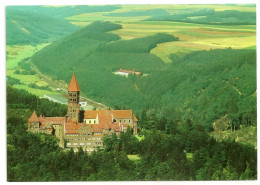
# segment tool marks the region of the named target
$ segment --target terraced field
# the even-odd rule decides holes
[[[118,5],[119,8],[109,12],[103,11],[77,14],[66,18],[72,24],[82,27],[86,26],[95,21],[108,21],[122,25],[122,29],[116,29],[110,32],[119,36],[123,40],[128,40],[150,36],[159,33],[165,33],[179,37],[179,41],[167,42],[161,43],[151,50],[150,53],[155,55],[162,59],[166,63],[174,62],[168,57],[172,54],[182,55],[199,50],[222,49],[230,47],[236,49],[241,49],[245,48],[256,49],[256,25],[217,25],[170,21],[146,21],[153,16],[188,14],[198,10],[211,9],[218,12],[228,10],[232,10],[244,12],[255,12],[256,8],[253,6],[235,5],[237,6],[227,5],[191,5],[177,5],[147,5]],[[27,86],[31,83],[38,85],[37,86],[42,87],[47,86],[48,82],[36,75],[31,75],[15,74],[14,71],[19,68],[17,63],[22,60],[33,55],[33,54],[51,43],[43,43],[35,46],[29,45],[6,45],[7,59],[6,67],[7,71],[7,75],[20,80],[22,84],[16,84],[16,88],[23,88],[42,97],[45,94],[54,94],[59,92],[53,92],[40,89],[34,89]],[[196,20],[207,16],[193,15],[188,18]]]
[[[121,8],[109,13],[105,12],[91,13],[87,13],[73,16],[67,18],[71,23],[80,26],[85,26],[95,21],[110,21],[122,25],[122,29],[115,30],[111,32],[120,36],[122,40],[127,40],[149,36],[158,33],[167,33],[179,37],[180,41],[178,42],[170,42],[159,44],[150,52],[161,58],[164,62],[169,63],[173,62],[169,59],[169,55],[173,53],[187,53],[198,50],[223,49],[229,47],[236,49],[249,48],[255,48],[256,44],[256,25],[218,25],[200,24],[180,22],[158,21],[147,21],[145,20],[152,16],[132,16],[133,12],[149,11],[155,8],[151,5],[133,6],[122,5]],[[220,5],[193,5],[192,8],[205,9],[205,8],[212,9],[216,11],[233,10],[248,12],[255,12],[255,7],[238,6]],[[158,5],[155,9],[167,11],[170,14],[180,14],[189,11],[191,5]],[[192,19],[200,18],[204,16],[193,16]]]

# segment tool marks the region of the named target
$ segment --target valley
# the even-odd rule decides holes
[[[85,13],[62,17],[78,27],[78,31],[53,44],[45,43],[36,46],[24,45],[7,45],[7,75],[20,80],[22,84],[14,84],[14,87],[25,89],[40,96],[47,94],[64,94],[56,89],[66,89],[66,85],[71,74],[64,72],[70,69],[79,73],[79,80],[83,85],[83,92],[94,105],[92,100],[114,107],[132,108],[139,114],[148,106],[151,113],[158,107],[163,107],[169,110],[173,108],[185,112],[186,106],[196,107],[196,99],[201,99],[202,94],[208,94],[207,82],[195,72],[187,73],[180,84],[175,80],[171,86],[170,82],[184,66],[180,61],[198,52],[211,53],[218,49],[225,50],[226,58],[232,57],[231,50],[253,48],[247,52],[253,52],[256,45],[256,25],[234,25],[224,24],[220,25],[170,21],[156,21],[148,19],[161,19],[166,16],[189,17],[206,14],[211,11],[219,13],[227,11],[231,11],[229,16],[233,16],[232,11],[244,11],[244,13],[250,13],[254,11],[254,7],[214,6],[199,5],[192,9],[185,9],[175,6],[177,12],[172,12],[171,7],[161,5],[155,9],[151,5],[143,6],[119,6],[113,10],[114,7],[103,7],[112,9],[108,12],[103,11],[101,7],[83,7],[81,11],[85,8],[92,11]],[[246,80],[252,81],[255,74],[249,79],[235,70],[232,77],[223,73],[221,78],[229,78],[220,86],[234,89],[243,93],[240,89],[248,88],[242,82]],[[133,77],[125,79],[111,74],[120,68],[130,70],[136,70],[150,75],[144,79]],[[31,69],[37,73],[32,75],[15,74],[18,62],[22,60],[27,57]],[[176,100],[168,101],[174,90],[175,98],[184,86],[189,86],[187,99],[183,97]],[[194,83],[199,83],[197,90],[193,89],[185,80],[191,78],[196,79]],[[40,87],[50,86],[52,90],[36,89],[28,87],[32,82]],[[220,110],[215,116],[202,119],[207,122],[212,122],[222,114]],[[159,79],[163,81],[159,86],[162,91],[157,91],[153,86]],[[66,7],[44,7],[53,10],[61,11]],[[170,74],[163,77],[157,75],[161,72]],[[45,13],[44,8],[35,7],[35,9]],[[153,98],[160,94],[161,98],[158,102]],[[89,36],[84,40],[80,40],[85,34]],[[104,20],[112,23],[95,22]],[[233,78],[239,79],[234,85]],[[210,66],[206,71],[214,70]],[[157,115],[164,115],[163,110]],[[210,127],[211,123],[203,123]],[[194,105],[189,105],[184,102],[189,102]],[[226,60],[221,56],[219,60]],[[126,92],[127,87],[132,87]],[[232,48],[229,52],[226,48]],[[218,55],[216,51],[216,58],[218,60]],[[176,75],[170,75],[173,71]],[[211,80],[213,76],[207,76]],[[209,104],[207,110],[211,109]],[[208,56],[204,56],[206,61]],[[113,91],[118,88],[118,92]],[[254,93],[254,89],[249,93]],[[204,93],[194,93],[198,91]],[[178,100],[182,100],[179,105]],[[65,14],[70,15],[69,11]],[[106,92],[101,91],[105,88]],[[91,31],[95,29],[96,33]]]
[[[112,180],[229,180],[256,179],[257,122],[256,99],[256,5],[204,5],[184,5],[122,5],[86,6],[61,6],[7,7],[6,59],[8,126],[8,151],[10,155],[9,179],[43,181]],[[65,103],[68,85],[73,73],[77,76],[77,80],[80,85],[80,101],[86,101],[88,105],[83,109],[131,109],[138,119],[138,135],[134,136],[128,131],[117,138],[112,135],[104,138],[104,148],[90,155],[80,152],[76,153],[67,149],[63,151],[55,146],[53,138],[43,135],[35,135],[25,132],[24,124],[34,110],[48,116],[62,116],[66,114],[65,105],[52,102],[44,98],[46,96]],[[32,163],[39,173],[34,177],[30,176],[32,172],[27,173],[31,154],[35,152],[34,147],[49,149],[41,149],[42,155],[35,155]],[[59,159],[64,160],[64,164],[50,164],[45,155],[54,160]],[[127,76],[114,74],[120,70],[133,72]],[[81,159],[79,163],[71,164],[66,158]],[[27,141],[23,138],[34,138],[41,146]],[[64,175],[73,169],[78,172],[69,176]],[[20,151],[25,156],[15,156],[16,150]],[[30,146],[27,152],[22,146]],[[133,73],[138,72],[145,75],[137,75]],[[16,162],[23,160],[21,165]],[[63,165],[67,167],[63,172]],[[124,173],[130,174],[127,178]]]

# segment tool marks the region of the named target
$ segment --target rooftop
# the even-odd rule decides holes
[[[75,91],[73,92],[77,91],[81,91],[80,90],[76,77],[74,73],[73,73],[68,89],[68,91]]]
[[[29,119],[29,122],[39,122],[39,120],[35,111],[34,111]]]

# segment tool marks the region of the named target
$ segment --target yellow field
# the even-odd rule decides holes
[[[169,12],[170,13],[175,13],[176,10],[190,9],[191,5],[189,4],[158,4],[156,5],[122,5],[120,6],[121,8],[114,11],[113,12],[113,13],[139,11],[145,10],[154,9],[154,6],[156,6],[156,9],[163,9]],[[257,8],[253,7],[246,7],[242,5],[234,6],[230,5],[214,4],[192,4],[192,8],[199,8],[203,9],[208,8],[214,9],[216,11],[231,10],[235,10],[247,12],[255,12]]]
[[[139,21],[145,17],[113,17],[103,16],[104,13],[87,13],[68,18],[74,24],[81,25],[83,26],[88,24],[93,21],[99,20],[106,21],[112,21],[121,25],[122,25],[122,29],[115,30],[110,32],[120,36],[124,40],[144,37],[156,34],[157,33],[164,33],[171,34],[178,37],[180,41],[176,42],[169,42],[157,45],[157,47],[151,50],[151,53],[156,55],[161,58],[164,62],[168,63],[172,62],[169,58],[170,54],[179,52],[186,53],[198,50],[221,49],[229,47],[238,49],[256,46],[256,25],[236,25],[232,26],[218,25],[207,25],[190,23],[149,21]],[[130,7],[126,6],[128,11],[132,11],[140,9],[140,6],[136,6]],[[113,12],[124,12],[122,8]],[[150,4],[144,7],[147,8],[152,8]],[[250,7],[241,7],[244,8],[248,8],[254,10]],[[233,8],[228,6],[225,8]]]
[[[145,16],[131,17],[124,17],[106,16],[102,15],[106,13],[102,12],[97,12],[95,13],[87,13],[73,16],[66,18],[71,23],[75,25],[83,27],[93,22],[98,21],[109,21],[117,23],[118,22],[133,22],[149,18],[149,16]]]
[[[237,37],[223,38],[219,38],[205,39],[201,41],[196,41],[192,43],[198,44],[202,44],[207,46],[211,48],[212,47],[223,47],[223,48],[227,47],[231,47],[237,49],[244,48],[256,45],[256,36],[250,36],[246,37]]]
[[[230,5],[214,4],[194,4],[193,3],[192,8],[211,8],[215,10],[216,11],[233,10],[235,10],[247,12],[256,12],[256,8],[254,7],[245,7],[242,5],[234,6]],[[170,13],[174,13],[176,9],[189,9],[191,5],[187,4],[185,5],[168,5],[167,10]]]
[[[112,13],[136,12],[141,11],[155,9],[155,6],[156,6],[156,9],[162,9],[166,11],[171,14],[174,14],[179,13],[184,9],[190,9],[191,5],[186,5],[170,4],[172,5],[167,4],[165,5],[121,5],[119,6],[120,8],[115,10],[111,12],[104,12],[86,13],[69,17],[66,19],[68,20],[73,24],[80,26],[85,26],[94,21],[104,21],[119,22],[117,21],[126,22],[133,22],[146,19],[150,16],[122,17],[110,16],[106,16],[107,14]],[[198,4],[194,4],[193,3],[192,8],[204,9],[209,8],[209,9],[213,9],[216,11],[230,10],[234,10],[246,12],[256,12],[256,8],[254,7],[246,7],[242,5],[235,6],[229,5],[220,5],[214,4],[216,5]]]

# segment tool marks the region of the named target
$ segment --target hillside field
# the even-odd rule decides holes
[[[256,33],[256,4],[205,4],[195,4],[193,5],[135,5],[67,6],[7,6],[6,11],[6,74],[7,104],[7,181],[43,182],[50,181],[146,181],[239,180],[255,180],[259,178],[257,172],[257,93],[256,78],[257,74]],[[88,105],[85,109],[127,109],[132,111],[138,120],[138,134],[134,136],[129,127],[125,133],[105,135],[102,139],[104,147],[92,153],[86,153],[80,147],[76,153],[73,149],[58,147],[56,137],[51,135],[27,132],[27,121],[34,111],[45,117],[66,116],[68,106],[42,98],[46,94],[57,100],[67,102],[67,89],[73,73],[75,74],[80,88],[80,101],[86,101]],[[141,72],[140,75],[132,74],[125,76],[117,75],[120,69]],[[69,130],[65,129],[66,135]]]
[[[17,64],[27,58],[32,57],[25,62],[29,64],[34,64],[40,72],[56,80],[63,80],[68,84],[72,72],[75,72],[83,93],[88,97],[113,108],[116,107],[133,109],[137,115],[141,115],[142,110],[146,110],[148,114],[156,114],[159,118],[169,114],[169,118],[182,119],[193,117],[195,122],[200,122],[210,130],[212,123],[224,114],[229,114],[231,120],[242,125],[246,118],[242,116],[250,114],[250,119],[254,122],[256,93],[255,64],[256,36],[255,13],[256,7],[252,5],[195,5],[191,7],[187,5],[160,5],[156,6],[148,5],[116,5],[118,6],[54,7],[32,7],[33,11],[43,15],[44,20],[48,20],[47,14],[55,15],[54,23],[59,19],[65,19],[66,30],[62,32],[65,36],[56,41],[54,31],[49,36],[48,43],[38,40],[36,45],[7,44],[7,75],[12,78],[20,80],[20,84],[14,84],[15,88],[25,89],[39,96],[46,94],[60,94],[54,89],[41,89],[52,85],[37,74],[26,75],[14,73],[18,70],[23,71],[29,70]],[[148,75],[143,77],[131,76],[127,78],[114,75],[114,72],[120,68],[130,70],[140,71]],[[11,18],[21,20],[23,9],[19,7],[13,7],[20,11],[16,16],[9,16],[9,21]],[[26,22],[31,8],[26,8]],[[34,27],[27,22],[28,29]],[[237,101],[233,107],[228,105]],[[38,88],[31,88],[33,83]],[[38,34],[40,34],[39,30],[33,30]],[[76,26],[71,28],[70,24]]]
[[[153,54],[161,58],[164,62],[168,63],[172,62],[169,58],[170,53],[187,53],[198,50],[222,49],[230,47],[238,49],[256,46],[256,25],[212,25],[180,22],[158,21],[143,21],[150,17],[151,15],[143,13],[143,16],[135,16],[132,14],[125,15],[122,13],[133,12],[141,12],[151,10],[155,7],[148,5],[143,6],[124,6],[120,9],[113,11],[114,14],[104,12],[94,13],[88,13],[76,15],[66,18],[68,20],[73,24],[83,27],[95,21],[110,21],[122,25],[122,29],[115,30],[110,32],[120,36],[121,39],[126,40],[145,37],[158,33],[167,33],[179,37],[180,42],[170,42],[159,44],[150,52]],[[232,10],[250,12],[254,12],[256,8],[252,7],[207,5],[197,5],[196,8],[212,8],[216,11]],[[186,12],[188,6],[182,5],[170,6],[160,5],[155,8],[163,10],[169,13],[176,14],[176,12],[179,14]],[[122,16],[111,16],[118,13]],[[175,12],[172,9],[174,8]]]

